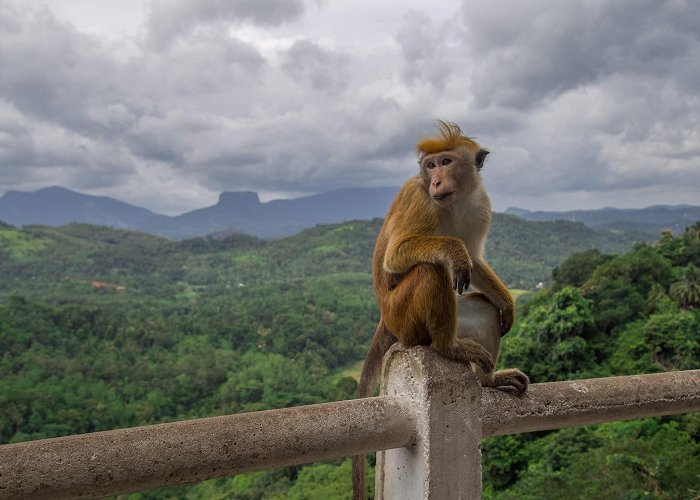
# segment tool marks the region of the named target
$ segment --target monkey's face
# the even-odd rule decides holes
[[[459,148],[455,150],[445,151],[427,155],[421,159],[421,176],[427,184],[429,194],[433,202],[440,207],[448,207],[464,196],[473,192],[478,185],[479,179],[474,157],[466,148]]]

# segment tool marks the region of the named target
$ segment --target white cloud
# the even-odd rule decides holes
[[[686,201],[698,203],[700,198],[684,187],[700,181],[700,159],[697,142],[700,102],[696,96],[700,81],[700,12],[695,2],[588,2],[581,4],[538,2],[498,2],[487,5],[465,0],[464,14],[466,39],[475,57],[474,77],[475,113],[488,115],[488,137],[496,141],[494,158],[506,175],[493,178],[493,187],[503,195],[542,195],[545,199],[566,198],[557,193],[597,193],[593,196],[572,196],[571,201],[608,199],[611,206],[620,200],[614,193],[635,192],[641,203],[647,192],[659,199],[658,186],[666,186],[667,203]],[[678,199],[673,192],[686,194],[686,199]],[[671,152],[681,158],[670,158]],[[501,151],[508,155],[498,158]]]
[[[55,184],[116,197],[170,213],[213,203],[222,190],[257,190],[266,198],[276,193],[307,193],[351,186],[397,185],[417,170],[413,149],[416,138],[431,131],[433,118],[454,120],[493,152],[483,173],[497,208],[520,204],[534,208],[571,208],[634,203],[700,203],[694,188],[700,182],[700,3],[687,1],[554,3],[541,1],[445,3],[438,12],[428,0],[396,2],[244,0],[158,1],[139,11],[142,17],[117,16],[108,23],[91,3],[32,0],[0,4],[0,189],[33,189]]]

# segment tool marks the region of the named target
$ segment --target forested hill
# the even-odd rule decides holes
[[[0,228],[0,444],[123,427],[353,398],[357,363],[362,360],[378,318],[369,271],[371,249],[381,220],[316,227],[291,238],[269,242],[241,235],[222,239],[204,238],[175,242],[143,234],[92,226]],[[658,243],[634,246],[625,255],[608,255],[592,249],[565,259],[554,271],[551,287],[518,304],[518,323],[505,339],[501,365],[519,366],[536,381],[693,368],[700,364],[700,223],[676,238],[666,234]],[[697,472],[700,468],[700,413],[544,433],[491,438],[484,445],[484,498],[692,498],[699,489]],[[267,499],[350,498],[350,466],[345,460],[243,475],[131,496],[139,499],[196,498]],[[503,236],[494,227],[492,257],[500,256],[514,275],[535,283],[532,269],[518,270],[517,264],[529,257],[542,273],[552,252],[576,251],[575,235],[587,234],[580,225],[563,223],[559,238],[541,225],[530,239],[525,221],[506,219]],[[508,243],[508,233],[519,239]]]
[[[376,219],[371,221],[355,221],[343,224],[318,226],[282,240],[264,241],[244,234],[220,238],[211,237],[172,241],[142,233],[116,230],[105,227],[74,224],[59,228],[28,226],[22,230],[0,225],[0,271],[4,278],[0,290],[53,287],[58,280],[66,286],[98,280],[126,286],[133,290],[168,289],[192,282],[199,284],[221,281],[225,273],[236,274],[246,283],[259,279],[277,279],[281,276],[292,277],[307,277],[337,271],[370,273],[372,247],[382,221]],[[630,248],[633,243],[648,240],[649,236],[633,231],[595,231],[582,224],[562,221],[548,222],[529,222],[513,216],[494,214],[494,221],[487,244],[487,258],[508,285],[514,288],[533,288],[540,282],[547,282],[550,278],[551,269],[573,253],[593,248],[609,253],[618,253]],[[210,261],[212,265],[200,268],[199,262]]]

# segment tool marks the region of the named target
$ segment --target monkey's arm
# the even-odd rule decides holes
[[[514,301],[508,289],[488,264],[485,260],[478,260],[473,263],[471,279],[472,285],[489,299],[501,312],[501,335],[505,335],[513,325],[515,317],[514,312]]]
[[[383,267],[387,272],[395,274],[404,274],[419,263],[443,264],[452,270],[455,290],[460,294],[468,288],[470,281],[470,275],[472,267],[472,262],[466,247],[462,241],[456,238],[439,236],[409,235],[404,237],[392,238],[389,242],[384,258]]]

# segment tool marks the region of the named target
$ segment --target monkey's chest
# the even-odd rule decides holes
[[[457,224],[452,220],[439,221],[434,234],[436,236],[441,236],[457,238],[463,241],[473,259],[481,256],[482,243],[484,239],[483,228],[483,224],[472,224],[468,222],[464,222]]]

